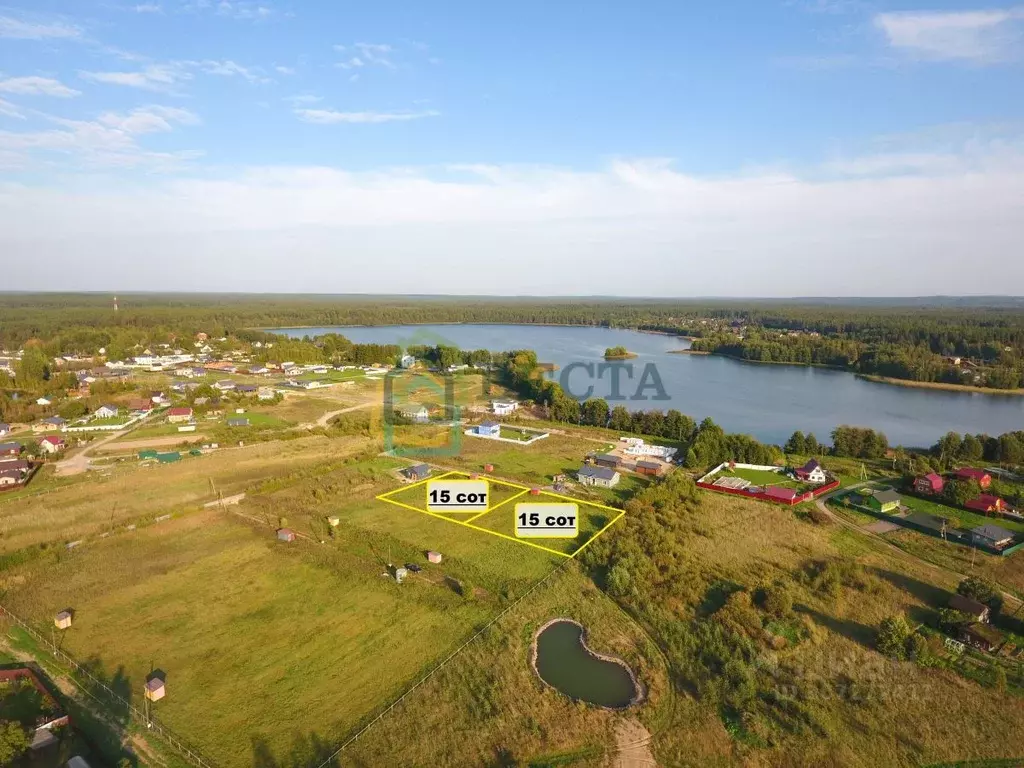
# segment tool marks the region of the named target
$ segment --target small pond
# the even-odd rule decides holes
[[[535,670],[542,680],[569,697],[603,707],[622,708],[629,706],[639,700],[639,691],[633,676],[625,663],[597,656],[585,646],[584,628],[571,620],[560,619],[551,622],[541,629],[536,638]]]

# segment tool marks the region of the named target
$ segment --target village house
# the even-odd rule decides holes
[[[258,387],[257,394],[258,399],[263,401],[272,400],[276,397],[276,393],[273,387]]]
[[[978,601],[959,594],[954,594],[950,599],[947,607],[965,614],[971,617],[975,622],[985,622],[989,621],[990,611],[989,607]]]
[[[47,754],[43,750],[52,750],[60,742],[54,732],[60,733],[61,728],[69,725],[70,720],[59,702],[54,697],[32,669],[28,667],[0,670],[0,684],[12,684],[19,683],[31,685],[37,692],[40,705],[39,713],[31,727],[31,738],[30,747],[33,754]]]
[[[994,549],[999,550],[1003,549],[1013,544],[1014,536],[1012,532],[993,524],[986,524],[971,530],[972,544],[984,546]]]
[[[239,394],[248,395],[256,394],[257,390],[258,389],[256,385],[244,384],[238,384],[235,388],[235,392]]]
[[[957,470],[954,474],[957,479],[970,481],[975,480],[983,490],[988,488],[991,484],[991,475],[984,470],[971,467],[965,467]]]
[[[975,623],[962,628],[959,634],[959,641],[985,652],[990,652],[1001,645],[1003,641],[1002,634],[989,625],[981,623]]]
[[[812,458],[802,467],[795,470],[796,477],[803,482],[814,484],[824,484],[827,480],[826,473],[817,460]]]
[[[65,441],[57,435],[48,435],[39,440],[40,449],[44,452],[51,455],[62,451],[65,447]]]
[[[964,505],[967,509],[978,512],[982,514],[989,514],[1002,512],[1005,507],[1005,502],[999,497],[989,494],[983,494],[975,498],[967,501]]]
[[[235,389],[235,382],[228,380],[220,380],[214,383],[213,387],[223,392],[229,391]]]
[[[23,479],[23,474],[20,470],[13,468],[5,468],[5,463],[0,463],[0,488],[8,487],[20,484]]]
[[[228,426],[233,428],[242,427],[248,427],[250,424],[248,417],[235,417],[233,418],[229,418],[227,422]]]
[[[417,423],[425,423],[429,421],[429,412],[425,405],[408,404],[400,407],[399,412],[403,418],[410,419]]]
[[[21,444],[17,442],[7,442],[3,443],[0,443],[0,460],[6,457],[12,457],[17,458],[21,453],[23,448]]]
[[[503,400],[496,400],[492,402],[492,411],[495,416],[504,416],[512,414],[517,410],[519,405],[517,401]]]
[[[11,429],[9,424],[5,423],[0,423],[0,438],[10,434]]]
[[[414,356],[406,354],[400,358],[400,367],[407,369],[412,368],[415,364],[416,360]]]
[[[32,428],[34,432],[47,432],[55,429],[62,430],[66,427],[66,421],[62,418],[58,416],[52,416],[35,423]]]
[[[148,398],[138,398],[130,400],[128,407],[133,413],[149,413],[153,408],[152,401]]]
[[[914,490],[918,493],[926,495],[937,495],[942,493],[944,489],[944,477],[934,472],[932,472],[925,475],[916,477],[914,483]]]
[[[41,397],[36,399],[36,405],[41,406],[48,406],[52,404],[52,401],[45,397]]]
[[[430,470],[429,466],[423,463],[408,467],[402,470],[402,474],[408,479],[416,481],[422,480],[429,476]]]
[[[191,421],[193,416],[193,412],[191,408],[187,407],[176,407],[168,410],[167,415],[167,419],[168,423],[181,423]]]
[[[500,425],[498,422],[490,421],[485,421],[476,427],[475,431],[477,435],[485,437],[500,437]]]
[[[117,406],[111,405],[102,405],[96,409],[93,414],[94,417],[100,419],[112,418],[118,416],[118,410]]]
[[[580,468],[577,473],[578,481],[583,485],[611,488],[617,485],[621,479],[620,474],[612,469],[601,466],[591,466],[587,465]]]
[[[891,514],[898,511],[902,500],[896,490],[890,489],[870,493],[862,497],[866,506],[884,514]]]

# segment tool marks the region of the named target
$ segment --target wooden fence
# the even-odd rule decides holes
[[[43,649],[50,653],[58,663],[66,667],[69,676],[79,687],[102,702],[97,693],[101,693],[106,700],[106,706],[115,705],[123,708],[126,713],[139,724],[144,724],[148,731],[157,735],[182,758],[198,768],[215,768],[215,763],[207,757],[203,756],[200,751],[159,721],[150,713],[139,709],[80,664],[69,654],[55,645],[52,640],[39,632],[4,606],[0,604],[0,612],[33,639]],[[85,678],[89,682],[83,683],[81,678]]]

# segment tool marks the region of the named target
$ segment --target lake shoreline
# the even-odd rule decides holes
[[[557,617],[547,621],[535,631],[530,648],[530,665],[537,678],[544,685],[573,701],[580,701],[560,690],[542,677],[537,666],[538,656],[538,643],[540,635],[551,626],[558,623],[568,623],[577,627],[581,630],[580,643],[584,652],[600,660],[620,665],[625,669],[633,684],[635,691],[633,698],[625,705],[621,707],[611,707],[585,702],[590,706],[600,709],[613,712],[621,712],[643,703],[646,699],[646,692],[630,665],[624,660],[620,658],[606,655],[595,651],[587,644],[587,630],[585,626],[576,620],[566,617]]]
[[[926,382],[886,377],[877,375],[856,373],[857,378],[874,383],[886,384],[919,389],[945,391],[961,393],[1004,396],[1016,397],[1024,395],[1024,389],[998,389],[955,384],[942,382]]]
[[[667,331],[621,326],[611,326],[590,324],[558,323],[547,322],[543,323],[492,322],[476,321],[446,321],[434,322],[410,322],[368,325],[364,324],[336,324],[328,326],[320,325],[298,325],[270,327],[251,327],[246,330],[279,334],[284,331],[317,329],[318,328],[355,328],[359,329],[428,326],[511,326],[534,327],[576,328],[595,328],[609,330],[622,330],[654,335],[667,336],[692,341],[696,338],[685,334]]]

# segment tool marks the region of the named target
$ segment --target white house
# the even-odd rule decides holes
[[[426,423],[429,419],[429,412],[425,405],[420,405],[408,404],[400,407],[400,413],[402,417],[413,420],[418,423]]]
[[[259,387],[257,392],[257,396],[259,400],[272,400],[276,397],[276,393],[273,387]]]
[[[796,477],[804,482],[816,484],[821,484],[827,481],[826,473],[819,463],[815,459],[811,459],[802,467],[795,470]]]
[[[42,438],[39,444],[42,451],[49,454],[54,454],[64,449],[65,445],[65,441],[60,437],[53,435],[49,435]]]
[[[213,386],[217,389],[221,391],[229,391],[234,389],[236,385],[234,381],[230,380],[221,380],[216,382]]]
[[[500,423],[492,421],[485,421],[475,428],[477,435],[488,437],[500,437]]]
[[[492,411],[495,415],[500,416],[510,415],[517,410],[519,404],[515,401],[497,400],[492,402]]]
[[[412,355],[404,354],[400,360],[400,366],[407,369],[412,367],[415,365],[416,359]]]
[[[118,414],[118,407],[111,405],[102,405],[94,411],[93,417],[103,419],[116,417]]]
[[[52,401],[44,397],[41,397],[36,400],[36,404],[40,406],[47,406],[52,404]]]

